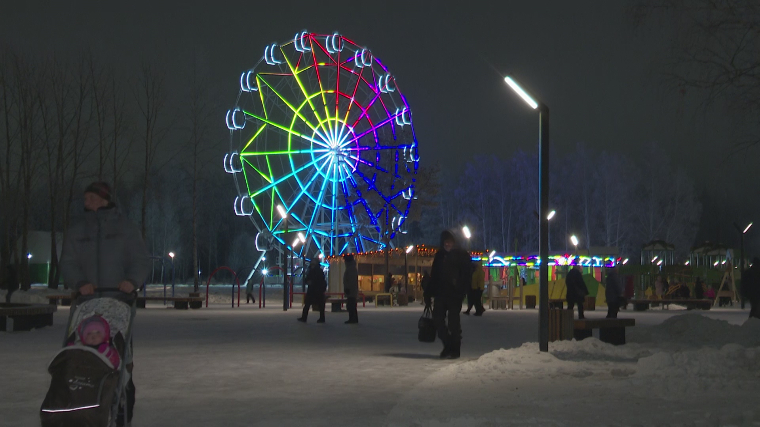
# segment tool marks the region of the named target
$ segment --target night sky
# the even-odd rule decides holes
[[[755,166],[759,149],[729,157],[734,141],[741,133],[720,106],[700,109],[700,96],[678,93],[661,82],[669,42],[667,30],[635,29],[627,12],[628,3],[615,1],[441,2],[408,0],[403,2],[316,1],[114,2],[3,2],[0,18],[0,41],[14,47],[69,56],[91,48],[98,56],[126,68],[146,58],[161,61],[171,75],[181,75],[195,56],[211,77],[212,89],[229,102],[219,113],[219,130],[224,130],[223,112],[236,101],[239,73],[255,64],[267,43],[287,41],[300,29],[321,33],[337,31],[370,48],[391,69],[412,107],[423,162],[434,159],[457,174],[474,154],[492,153],[507,158],[517,149],[536,150],[538,116],[508,89],[501,77],[509,72],[530,88],[551,108],[551,138],[558,152],[563,153],[582,141],[593,149],[621,151],[640,158],[648,143],[658,141],[677,164],[687,167],[700,193],[705,192],[722,206],[720,222],[760,222],[757,194],[760,190],[760,173]],[[734,244],[735,236],[716,236],[714,230],[702,228],[699,236]],[[737,188],[747,188],[756,200],[747,204]]]

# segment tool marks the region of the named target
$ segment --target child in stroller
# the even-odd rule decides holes
[[[101,316],[96,314],[83,320],[77,328],[78,341],[82,344],[95,349],[106,357],[111,363],[114,369],[118,369],[120,362],[120,357],[117,350],[112,344],[110,333],[110,327],[107,321]],[[68,346],[76,345],[77,341],[71,341]]]
[[[127,344],[131,336],[131,329],[136,303],[135,296],[117,291],[109,295],[101,292],[97,295],[80,297],[72,310],[66,330],[67,336],[63,347],[54,357],[48,368],[52,378],[50,386],[42,405],[40,414],[43,427],[84,426],[112,426],[125,423],[116,415],[123,415],[126,399],[126,385],[130,377],[124,365],[129,359]]]

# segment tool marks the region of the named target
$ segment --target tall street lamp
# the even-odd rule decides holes
[[[287,238],[288,230],[288,216],[287,212],[282,205],[277,205],[276,208],[284,223],[283,250],[284,254],[284,260],[283,277],[284,275],[283,284],[283,311],[287,311],[289,306],[288,277],[288,247],[285,238]]]
[[[742,280],[745,277],[744,272],[744,263],[745,259],[743,241],[745,233],[746,234],[753,224],[751,221],[743,230],[738,224],[734,223],[735,227],[740,234],[740,272]],[[743,309],[745,305],[745,299],[741,297],[741,308]],[[741,285],[744,286],[744,284],[742,281]]]
[[[539,268],[539,343],[540,351],[547,352],[549,336],[548,295],[548,245],[549,237],[548,233],[549,197],[549,148],[550,144],[549,135],[549,108],[544,104],[536,101],[534,97],[529,94],[510,76],[505,76],[505,82],[533,109],[539,111],[539,208],[540,213],[539,218],[539,257],[541,261]]]
[[[175,253],[173,252],[169,252],[168,254],[171,260],[172,270],[172,297],[174,297],[175,293],[175,268],[174,261]]]
[[[571,243],[573,244],[575,249],[574,250],[576,255],[578,254],[578,250],[577,247],[579,243],[579,242],[578,238],[574,235],[573,234],[570,238]]]
[[[409,245],[405,250],[405,290],[408,296],[408,254],[416,247],[413,245]]]
[[[470,244],[471,232],[468,226],[466,225],[465,224],[462,228],[463,235],[464,235],[467,240],[467,249],[469,253],[470,248]]]
[[[551,250],[550,245],[551,240],[550,233],[550,222],[552,219],[556,214],[556,210],[551,210],[547,216],[547,231],[548,237],[547,242],[548,242],[547,246],[549,251]]]

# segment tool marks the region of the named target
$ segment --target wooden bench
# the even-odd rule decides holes
[[[71,294],[48,295],[46,297],[48,300],[50,305],[58,305],[59,300],[61,306],[70,306],[72,301],[75,297],[76,293],[69,293]]]
[[[189,303],[202,303],[205,297],[152,297],[139,296],[137,300],[137,308],[146,308],[146,301],[173,301],[175,309],[187,309],[192,305]],[[200,308],[201,304],[193,304],[191,308]]]
[[[625,328],[635,326],[635,319],[627,319],[605,318],[603,319],[579,319],[574,321],[574,338],[579,341],[592,336],[593,329],[599,329],[599,338],[601,341],[615,345],[620,345],[625,344]]]
[[[699,309],[704,310],[710,310],[713,302],[709,299],[660,299],[656,300],[642,299],[632,299],[627,302],[633,304],[634,311],[644,311],[650,308],[653,304],[657,305],[661,304],[665,307],[671,304],[677,304],[686,306],[687,310]]]
[[[375,296],[375,304],[376,308],[378,305],[378,301],[379,297],[387,297],[389,300],[389,306],[393,306],[393,294],[389,293],[377,293]]]
[[[47,304],[40,304],[0,303],[0,331],[14,332],[19,331],[29,331],[33,329],[40,328],[53,325],[53,315],[56,311],[58,307]]]

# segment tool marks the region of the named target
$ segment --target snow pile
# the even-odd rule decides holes
[[[666,320],[660,325],[648,327],[635,327],[627,329],[627,342],[632,343],[647,343],[659,346],[666,346],[687,347],[699,346],[721,347],[730,343],[737,343],[746,347],[755,346],[760,346],[760,319],[750,318],[742,326],[732,325],[725,321],[713,319],[694,313],[689,313],[672,317]]]
[[[471,361],[458,362],[441,368],[408,394],[408,401],[425,400],[430,408],[399,404],[388,417],[392,425],[448,426],[467,425],[498,425],[506,413],[510,413],[517,425],[609,425],[613,418],[620,425],[674,425],[760,425],[760,413],[753,412],[760,389],[760,321],[752,319],[740,326],[690,313],[669,318],[659,326],[630,328],[629,344],[615,347],[591,337],[581,341],[550,342],[548,354],[538,351],[538,343],[527,343],[518,348],[496,350]],[[480,418],[464,421],[456,411],[446,405],[454,399],[460,402],[460,407],[478,407]],[[693,403],[701,401],[714,403],[706,406]]]
[[[26,291],[17,290],[11,294],[11,303],[26,304],[47,304],[49,300],[45,297],[49,294],[60,294],[65,291],[60,290],[44,288],[33,288]],[[0,302],[5,302],[6,290],[0,290]]]

